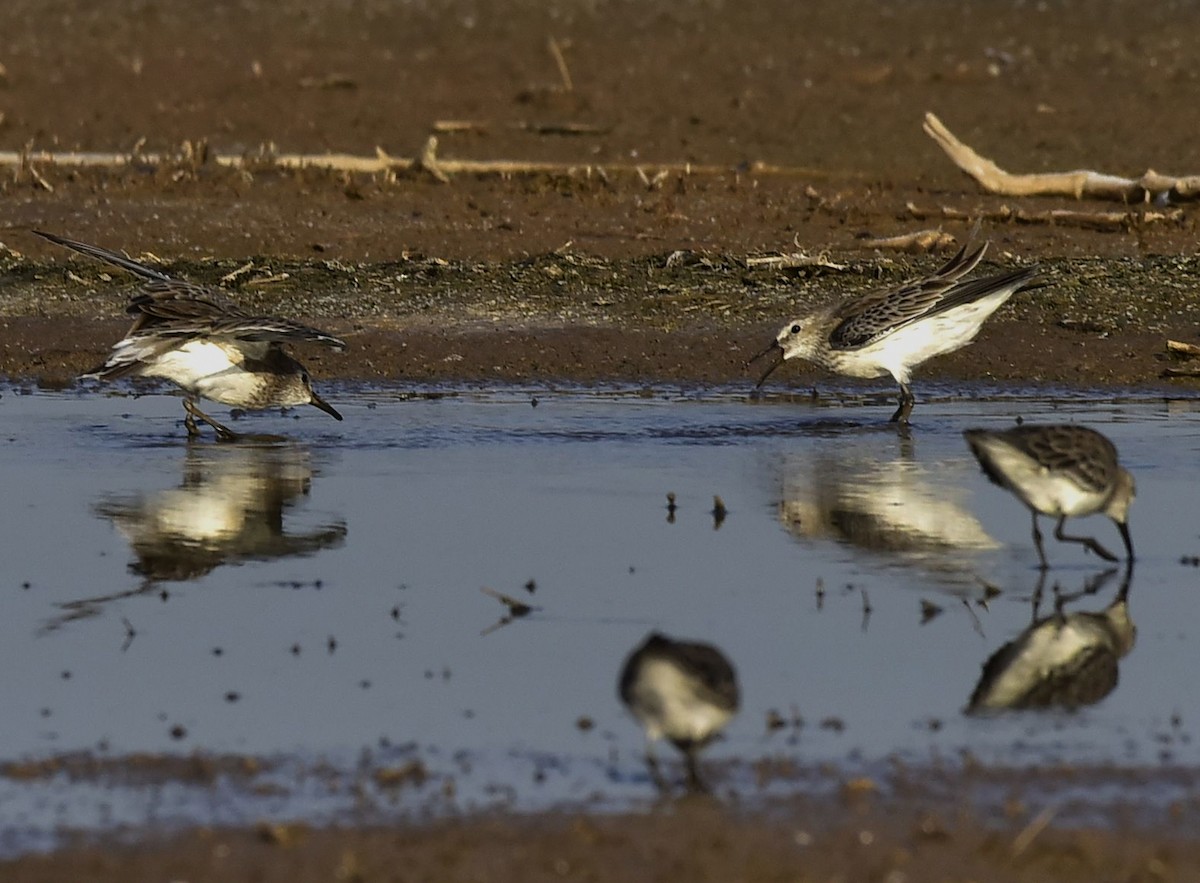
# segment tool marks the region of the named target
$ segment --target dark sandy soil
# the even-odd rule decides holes
[[[1028,824],[984,828],[970,820],[931,812],[882,810],[869,805],[838,807],[831,825],[828,806],[796,804],[778,815],[747,814],[703,798],[679,802],[644,815],[598,816],[572,812],[533,818],[491,816],[412,827],[321,830],[299,826],[263,825],[247,830],[198,830],[162,844],[132,848],[80,849],[56,856],[28,858],[0,871],[9,881],[150,880],[226,881],[247,880],[275,883],[341,880],[406,880],[636,881],[944,881],[1080,883],[1098,881],[1178,881],[1198,879],[1200,848],[1194,840],[1166,835],[1144,838],[1110,836],[1097,830],[1048,830]]]
[[[1200,174],[1194,109],[1200,106],[1200,5],[1134,2],[901,2],[546,2],[255,0],[8,0],[0,6],[0,150],[168,151],[171,162],[85,170],[44,163],[0,168],[0,375],[58,386],[95,363],[120,331],[128,279],[67,255],[28,232],[38,227],[159,260],[172,274],[227,287],[237,299],[348,335],[350,353],[305,355],[319,377],[419,382],[752,383],[744,361],[793,312],[842,292],[865,290],[932,269],[944,257],[879,250],[870,239],[937,226],[963,240],[971,222],[939,220],[943,207],[972,214],[1010,208],[1107,210],[1127,207],[1050,199],[1014,200],[982,195],[920,130],[924,112],[935,111],[959,137],[1013,172],[1089,168],[1136,177],[1145,170]],[[922,834],[914,808],[875,816],[836,815],[831,834],[798,851],[793,821],[721,813],[707,805],[639,816],[467,820],[414,831],[309,831],[282,844],[252,832],[197,832],[170,843],[116,851],[72,850],[0,869],[4,879],[740,879],[1196,879],[1197,846],[1151,831],[1050,831],[1017,860],[1011,838],[965,818],[950,836]],[[1166,338],[1198,343],[1200,271],[1195,204],[1170,221],[1131,220],[1115,228],[986,222],[989,268],[1042,263],[1054,284],[1005,306],[970,349],[928,364],[919,378],[1122,387],[1193,395],[1195,380],[1162,379]],[[470,122],[464,131],[440,131],[439,157],[563,163],[563,171],[453,176],[278,170],[259,160],[237,170],[183,154],[184,141],[216,153],[340,151],[413,157],[442,121]],[[778,269],[748,259],[793,251],[824,256],[843,268]],[[833,381],[802,366],[788,367],[771,382],[804,387]],[[548,45],[553,37],[569,72],[569,88]],[[878,836],[873,851],[858,848],[866,825]]]

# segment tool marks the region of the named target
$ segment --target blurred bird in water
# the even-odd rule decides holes
[[[665,789],[653,750],[653,742],[664,737],[684,754],[689,788],[695,791],[705,790],[697,769],[696,756],[698,751],[712,741],[738,710],[740,699],[735,670],[723,653],[712,645],[674,640],[654,631],[627,658],[620,674],[619,693],[623,702],[644,727],[647,737],[647,761],[656,784]]]

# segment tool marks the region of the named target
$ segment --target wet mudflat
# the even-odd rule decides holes
[[[908,439],[884,424],[891,404],[771,399],[751,404],[738,392],[439,391],[429,396],[350,386],[330,393],[348,419],[338,425],[314,411],[253,416],[232,424],[246,433],[286,433],[288,441],[225,445],[184,440],[176,397],[3,392],[0,454],[8,488],[3,623],[3,847],[10,854],[53,845],[60,830],[153,830],[255,821],[375,821],[494,807],[534,810],[566,805],[621,809],[653,800],[639,729],[618,703],[614,683],[625,654],[652,629],[718,644],[734,661],[742,683],[743,709],[703,764],[716,792],[748,802],[835,790],[863,776],[881,790],[938,789],[939,777],[911,770],[972,771],[979,781],[960,799],[994,812],[1022,768],[1092,770],[1028,800],[1054,803],[1061,823],[1114,824],[1111,810],[1134,802],[1140,824],[1194,824],[1198,688],[1191,674],[1191,624],[1200,621],[1195,562],[1200,546],[1192,513],[1200,416],[1196,402],[1088,397],[921,402]],[[959,436],[966,426],[1007,426],[1017,413],[1029,420],[1082,421],[1109,434],[1139,484],[1130,522],[1139,558],[1131,575],[1048,538],[1052,572],[1039,579],[1026,509],[983,477]],[[1029,627],[1040,586],[1039,618],[1053,613],[1055,591],[1068,596],[1062,615],[1101,614],[1123,603],[1116,629],[1129,637],[1071,710],[964,715],[986,659]],[[1121,543],[1106,518],[1075,524],[1115,550]],[[534,608],[516,618],[485,587]],[[715,494],[728,512],[713,516]]]

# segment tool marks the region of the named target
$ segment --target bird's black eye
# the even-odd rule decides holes
[[[306,386],[310,384],[310,379],[309,375],[305,372],[301,372],[301,376],[302,382]]]
[[[798,324],[793,324],[790,329],[790,334],[798,334],[801,330],[801,326]]]

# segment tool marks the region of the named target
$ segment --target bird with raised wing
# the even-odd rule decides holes
[[[113,347],[105,362],[82,376],[107,381],[132,376],[158,377],[173,381],[185,391],[185,425],[190,437],[198,435],[197,418],[212,427],[220,440],[235,440],[238,435],[199,410],[196,404],[197,397],[248,410],[310,404],[341,421],[342,415],[315,392],[306,368],[283,350],[284,343],[315,343],[343,351],[347,345],[341,339],[292,320],[255,314],[233,303],[212,289],[174,278],[116,252],[41,231],[33,231],[45,239],[130,272],[145,281],[126,309],[135,318],[130,328]]]

